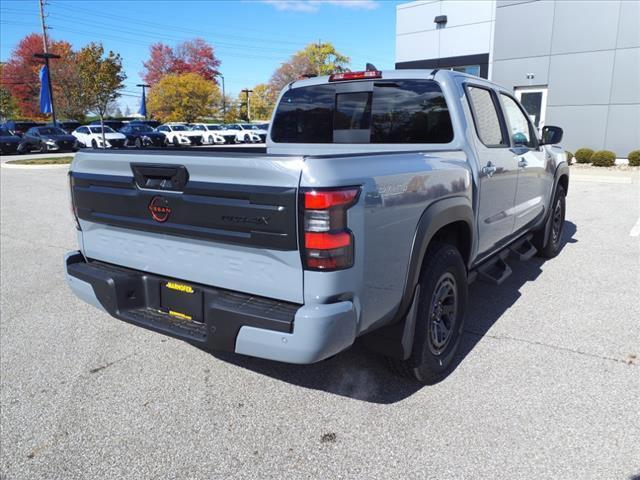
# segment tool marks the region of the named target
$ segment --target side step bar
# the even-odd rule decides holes
[[[537,253],[537,248],[530,242],[534,235],[530,234],[513,244],[508,247],[513,254],[517,256],[518,260],[522,261],[526,261],[530,259]]]
[[[537,252],[537,248],[530,242],[534,235],[530,234],[523,237],[505,248],[488,260],[469,272],[468,279],[469,284],[478,278],[487,281],[496,285],[500,285],[512,274],[512,270],[505,260],[511,255],[515,255],[518,260],[523,261],[530,260]]]
[[[505,250],[488,262],[478,268],[478,276],[484,280],[499,285],[503,283],[513,272],[505,260],[509,256],[509,251]]]

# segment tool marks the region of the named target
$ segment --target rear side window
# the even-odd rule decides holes
[[[485,146],[507,146],[508,144],[504,137],[494,100],[490,90],[478,87],[467,86],[467,96],[470,104],[475,125],[478,136]]]
[[[276,112],[271,133],[274,142],[291,143],[448,143],[453,140],[453,130],[449,113],[443,94],[437,83],[429,80],[399,80],[394,81],[358,82],[358,86],[362,85],[362,91],[338,93],[336,84],[320,85],[291,89],[284,94]]]

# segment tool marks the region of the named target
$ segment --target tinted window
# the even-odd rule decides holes
[[[497,110],[490,90],[482,88],[469,86],[467,89],[467,96],[470,104],[475,125],[478,136],[483,143],[488,146],[505,146],[509,143],[504,139]]]
[[[505,115],[508,125],[510,138],[513,144],[518,144],[525,145],[531,148],[537,147],[537,140],[535,132],[524,112],[511,97],[501,94],[504,107]]]
[[[177,131],[186,131],[189,129],[185,126],[181,125],[174,125],[170,127],[170,130]]]
[[[218,125],[207,125],[206,128],[207,130],[212,131],[218,130],[222,130],[222,127]]]
[[[363,92],[336,93],[337,84],[321,85],[292,89],[286,92],[278,106],[272,127],[272,139],[276,142],[307,143],[449,143],[453,138],[453,130],[447,106],[440,88],[435,82],[426,80],[401,80],[382,82],[361,82]]]
[[[453,139],[453,130],[449,112],[440,87],[434,81],[405,80],[396,82],[382,83],[375,83],[373,96],[372,129],[371,143],[450,143]]]
[[[44,128],[41,128],[33,129],[38,131],[41,135],[64,135],[67,133],[62,130],[63,129],[52,127],[48,127]]]
[[[95,134],[102,133],[102,131],[101,127],[90,127],[90,131]],[[104,127],[104,132],[107,133],[115,133],[115,131],[111,128],[107,126]]]
[[[15,129],[19,130],[24,131],[34,126],[38,125],[37,123],[29,122],[17,122],[13,125],[15,125]]]
[[[142,124],[144,125],[137,125],[131,126],[130,125],[129,130],[135,133],[149,132],[153,132],[153,128],[147,125]]]

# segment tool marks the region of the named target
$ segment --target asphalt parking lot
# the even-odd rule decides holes
[[[359,346],[312,366],[292,366],[238,356],[208,354],[177,341],[120,322],[76,300],[63,281],[62,255],[75,247],[75,231],[69,214],[66,169],[2,169],[1,176],[0,477],[8,479],[307,478],[502,478],[633,479],[640,475],[640,236],[635,235],[640,214],[640,184],[625,177],[574,176],[569,189],[565,245],[559,257],[550,261],[511,262],[515,272],[500,288],[477,282],[471,288],[469,314],[461,359],[455,371],[440,384],[423,388],[393,376],[379,359]]]

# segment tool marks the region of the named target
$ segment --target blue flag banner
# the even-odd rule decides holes
[[[139,111],[138,113],[143,116],[146,117],[147,113],[146,107],[146,103],[145,92],[143,88],[141,104],[140,105]]]
[[[52,108],[50,92],[49,83],[49,78],[47,70],[47,66],[46,65],[41,68],[40,73],[40,113],[52,113]]]

